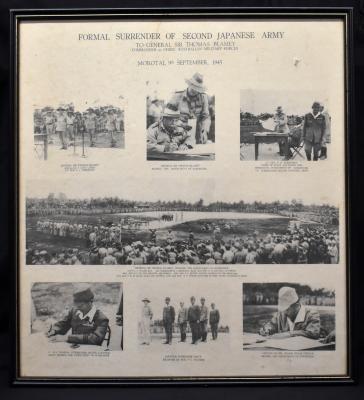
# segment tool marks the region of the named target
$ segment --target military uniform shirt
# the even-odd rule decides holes
[[[191,305],[188,310],[188,321],[191,322],[195,322],[199,321],[200,317],[200,307],[197,305]]]
[[[208,308],[205,306],[201,306],[200,309],[200,321],[207,321],[208,319]]]
[[[147,150],[153,152],[157,152],[161,153],[165,151],[166,144],[175,143],[179,146],[182,144],[185,144],[192,147],[193,145],[193,141],[189,134],[187,133],[175,136],[170,135],[166,130],[161,121],[159,121],[149,126],[147,133]]]
[[[307,113],[304,118],[303,129],[303,136],[305,140],[312,143],[317,144],[321,143],[326,129],[326,125],[325,116],[321,113],[315,116],[311,113]]]
[[[181,115],[181,119],[185,121],[185,122],[189,119],[195,118],[201,120],[210,119],[209,107],[208,102],[208,97],[206,93],[199,93],[195,96],[187,96],[187,89],[183,91],[178,91],[174,93],[174,94],[168,103],[175,107],[180,111]]]
[[[180,308],[178,314],[178,323],[183,323],[187,321],[188,317],[188,309],[184,307],[182,308]]]
[[[66,316],[60,321],[56,323],[53,327],[55,334],[65,335],[71,328],[71,333],[68,337],[67,341],[71,343],[95,345],[101,345],[106,335],[109,322],[108,318],[99,310],[97,310],[92,318],[87,317],[82,320],[79,314],[79,310],[72,308]]]

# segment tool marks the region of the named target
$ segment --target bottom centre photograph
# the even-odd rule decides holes
[[[184,346],[204,346],[225,347],[229,340],[230,327],[229,320],[229,306],[228,296],[222,294],[218,289],[214,290],[209,289],[193,290],[187,286],[180,288],[169,288],[162,290],[160,286],[154,290],[149,289],[139,296],[139,303],[140,311],[138,323],[138,341],[140,346],[158,348],[170,346],[182,348]]]

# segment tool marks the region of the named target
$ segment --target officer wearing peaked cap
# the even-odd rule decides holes
[[[203,81],[203,76],[196,72],[191,79],[187,79],[185,80],[188,86],[185,90],[175,92],[167,104],[167,106],[172,106],[177,107],[181,114],[181,120],[187,123],[188,119],[196,119],[196,135],[194,139],[197,144],[203,144],[207,142],[208,135],[211,123],[211,119],[209,109],[208,96],[206,93],[206,87]]]
[[[51,342],[67,342],[75,344],[101,345],[107,332],[109,321],[107,317],[93,304],[94,296],[92,289],[88,288],[74,293],[73,298],[74,305],[64,318],[56,323],[47,334]]]

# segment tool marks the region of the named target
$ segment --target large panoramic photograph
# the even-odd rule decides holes
[[[339,259],[339,208],[332,204],[318,203],[308,203],[300,199],[262,201],[258,199],[251,201],[242,199],[238,202],[221,199],[212,201],[209,194],[203,195],[209,184],[199,180],[195,184],[200,193],[184,195],[182,190],[176,196],[167,184],[173,184],[173,180],[166,180],[166,191],[150,194],[154,199],[136,195],[134,200],[121,194],[112,196],[99,191],[97,196],[76,195],[75,191],[51,192],[44,191],[42,195],[30,194],[26,200],[26,264],[31,265],[68,265],[79,264],[92,265],[193,264],[337,264]]]

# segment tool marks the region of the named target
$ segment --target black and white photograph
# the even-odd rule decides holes
[[[243,314],[243,350],[288,350],[292,351],[315,350],[335,350],[335,289],[310,284],[304,284],[283,282],[281,283],[246,283],[242,284]]]
[[[191,76],[187,76],[183,79],[176,76],[165,81],[147,81],[146,111],[147,141],[147,160],[169,160],[173,161],[182,160],[215,160],[215,95],[208,90],[208,78],[197,72]]]
[[[43,189],[35,183],[30,185],[26,202],[26,264],[31,265],[116,265],[167,264],[337,264],[339,260],[340,241],[339,234],[339,208],[333,204],[308,202],[298,199],[266,201],[238,200],[223,200],[226,196],[217,197],[214,188],[214,181],[198,179],[178,182],[179,194],[175,193],[175,182],[173,178],[163,180],[163,191],[155,190],[152,180],[149,185],[131,177],[128,197],[123,197],[122,188],[110,186],[102,191],[98,187],[88,188],[89,196],[85,196],[85,191],[80,195],[77,184],[65,183],[63,192],[49,192],[49,188],[58,186],[49,182]]]
[[[330,155],[331,133],[331,119],[328,99],[321,100],[323,93],[311,92],[248,90],[240,90],[240,159],[244,161],[258,160],[263,161],[271,160],[322,161],[327,159]]]
[[[145,289],[146,296],[140,296],[140,313],[138,323],[138,342],[141,347],[150,348],[169,351],[169,347],[181,351],[190,350],[193,344],[200,351],[205,347],[221,348],[228,345],[230,329],[229,322],[229,309],[227,299],[220,293],[213,294],[213,289],[203,286],[195,289],[192,285],[182,286],[175,285],[164,292],[160,286],[154,289]]]
[[[33,116],[34,120],[34,149],[36,157],[41,160],[67,160],[67,156],[74,156],[78,158],[91,156],[100,149],[125,149],[124,115],[124,111],[120,106],[101,102],[98,99],[92,102],[62,103],[55,105],[49,105],[35,108]],[[121,95],[118,102],[123,100]]]
[[[30,345],[40,349],[44,348],[48,351],[123,351],[123,289],[121,283],[106,282],[88,283],[71,283],[67,282],[61,283],[37,282],[32,285],[31,292],[31,330]]]

